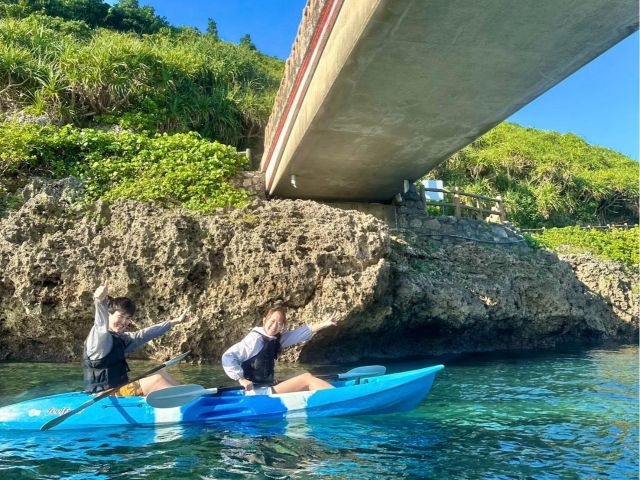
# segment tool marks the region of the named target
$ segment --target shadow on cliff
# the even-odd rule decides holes
[[[598,288],[598,282],[585,282],[585,272],[578,276],[576,262],[569,263],[554,253],[527,247],[486,246],[471,242],[442,243],[422,239],[414,235],[407,235],[394,242],[390,257],[391,273],[388,287],[367,310],[351,314],[337,330],[323,332],[301,349],[300,360],[304,362],[333,361],[353,362],[365,358],[395,358],[509,350],[527,350],[573,346],[582,347],[635,342],[638,335],[638,306],[633,297],[633,273],[611,267],[627,277],[618,280],[613,292]],[[600,270],[608,262],[595,260]]]

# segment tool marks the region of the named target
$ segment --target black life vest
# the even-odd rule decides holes
[[[274,377],[275,361],[281,349],[280,340],[280,333],[273,338],[256,331],[263,338],[263,347],[256,355],[242,363],[243,373],[244,378],[252,381],[256,386],[267,385],[273,385],[275,382]]]
[[[97,360],[91,360],[88,355],[85,342],[83,358],[83,367],[85,388],[87,392],[96,393],[114,387],[118,387],[128,383],[128,375],[129,367],[125,358],[125,350],[128,343],[126,338],[116,333],[109,331],[113,341],[113,346],[109,353],[104,357]]]

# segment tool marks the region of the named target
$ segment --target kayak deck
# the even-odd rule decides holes
[[[180,407],[160,409],[151,407],[146,401],[146,397],[108,397],[72,416],[53,430],[105,427],[119,425],[156,425],[186,423],[205,423],[230,420],[291,419],[316,417],[381,414],[407,411],[420,404],[429,392],[437,372],[443,369],[443,364],[430,367],[387,375],[332,382],[335,388],[318,391],[263,395],[247,395],[241,390],[224,391],[216,394],[206,394]],[[79,406],[93,397],[85,392],[72,392],[33,399],[0,408],[0,429],[39,430],[43,424]]]

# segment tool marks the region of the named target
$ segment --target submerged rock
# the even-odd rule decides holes
[[[145,348],[139,355],[164,358],[190,349],[201,360],[218,360],[222,352],[260,322],[261,313],[276,303],[288,306],[290,327],[317,320],[335,309],[343,319],[337,328],[325,330],[301,348],[288,351],[284,359],[344,361],[370,357],[394,357],[517,348],[547,347],[566,342],[623,341],[633,338],[638,326],[638,308],[632,297],[633,277],[625,268],[590,258],[584,261],[522,247],[487,246],[471,242],[441,243],[410,234],[392,235],[384,223],[367,214],[339,209],[309,201],[291,200],[255,201],[242,210],[223,210],[209,216],[163,209],[135,201],[99,202],[81,209],[74,201],[73,184],[36,182],[25,190],[25,205],[0,221],[0,359],[69,361],[80,357],[83,342],[93,322],[92,292],[107,277],[112,294],[130,296],[138,306],[134,327],[139,328],[176,316],[188,308],[196,319],[190,325],[180,325]]]

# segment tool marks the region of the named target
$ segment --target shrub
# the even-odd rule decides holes
[[[640,246],[640,228],[636,226],[630,229],[610,229],[606,230],[588,229],[577,227],[553,228],[547,229],[542,233],[526,234],[530,245],[540,248],[545,248],[566,253],[589,253],[604,258],[621,262],[630,267],[638,266],[640,262],[639,254]]]
[[[208,212],[217,207],[240,205],[246,201],[246,192],[232,188],[226,181],[247,165],[247,159],[234,148],[204,139],[196,133],[151,135],[128,132],[117,133],[75,128],[71,126],[61,127],[1,122],[0,135],[4,143],[0,153],[0,189],[8,192],[34,174],[55,178],[73,175],[85,180],[87,200],[102,198],[109,199],[126,198],[155,202],[167,206],[182,206],[197,211]]]
[[[133,31],[139,33],[155,33],[170,26],[165,19],[155,14],[153,7],[147,6],[140,6],[138,0],[121,0],[112,5],[101,0],[48,0],[44,1],[0,0],[0,18],[5,17],[21,19],[34,14],[46,15],[58,19],[63,19],[70,21],[82,22],[93,27],[104,27],[122,31]]]

